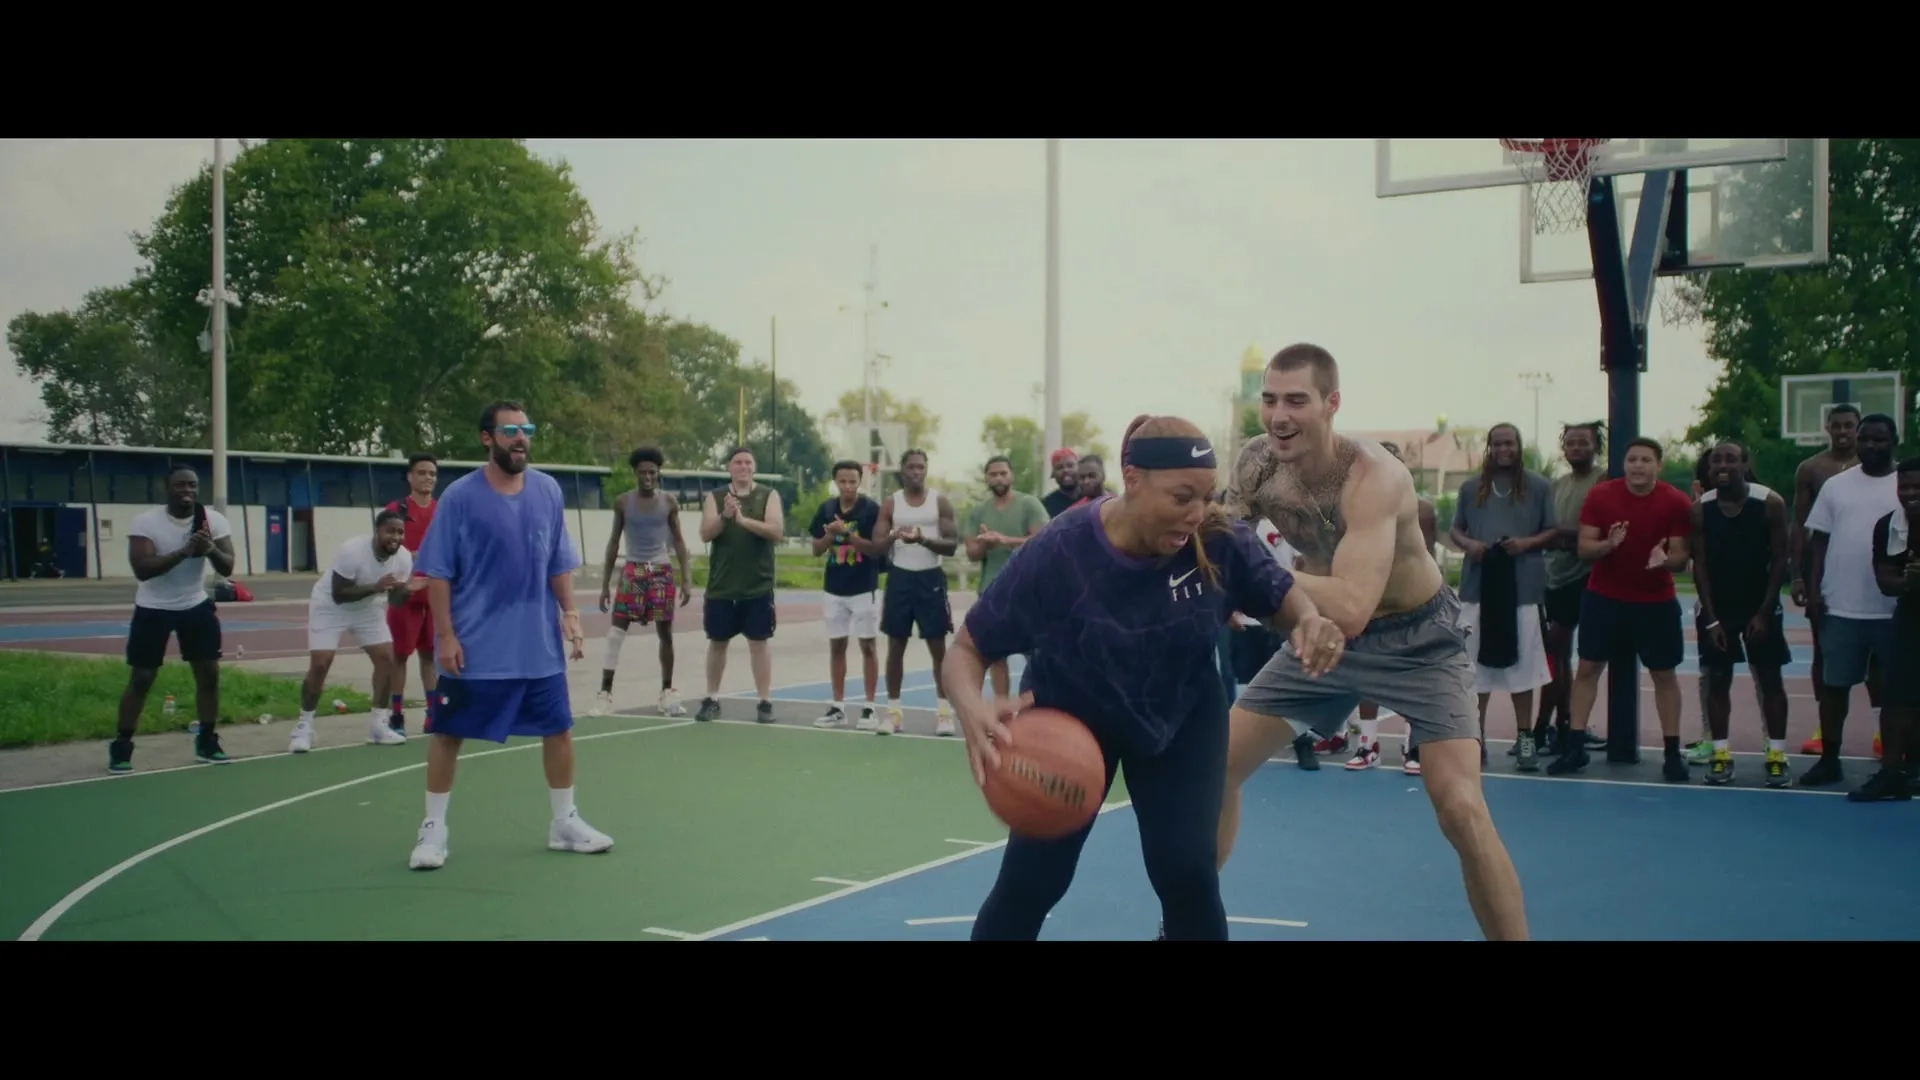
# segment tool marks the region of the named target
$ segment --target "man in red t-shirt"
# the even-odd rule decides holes
[[[416,654],[425,693],[427,717],[423,730],[432,731],[433,691],[438,684],[434,658],[434,630],[426,587],[426,577],[417,570],[408,585],[409,595],[406,604],[387,607],[387,618],[397,665],[391,689],[391,728],[405,732],[404,703],[407,658]],[[386,506],[402,514],[405,522],[404,548],[417,556],[438,507],[434,492],[437,481],[437,460],[432,454],[418,453],[409,456],[408,482],[411,494]]]
[[[1590,763],[1584,734],[1609,660],[1631,650],[1650,673],[1665,747],[1664,779],[1680,784],[1689,780],[1689,768],[1680,746],[1680,692],[1675,671],[1686,655],[1681,611],[1672,574],[1688,565],[1693,503],[1684,492],[1658,479],[1664,452],[1656,441],[1639,437],[1627,445],[1623,477],[1600,482],[1586,495],[1580,515],[1579,556],[1593,565],[1579,611],[1577,665],[1571,690],[1571,736],[1562,755],[1547,767],[1550,775],[1574,772]]]

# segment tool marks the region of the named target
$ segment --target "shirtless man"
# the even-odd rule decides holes
[[[1241,785],[1293,734],[1287,719],[1302,721],[1324,735],[1338,731],[1362,699],[1374,700],[1408,720],[1408,745],[1419,749],[1426,788],[1440,828],[1460,858],[1468,900],[1487,939],[1524,940],[1529,936],[1519,877],[1493,824],[1482,790],[1480,733],[1471,659],[1460,620],[1461,604],[1424,542],[1412,476],[1403,464],[1375,443],[1334,434],[1332,420],[1340,405],[1338,366],[1331,354],[1316,345],[1298,344],[1279,351],[1267,365],[1260,412],[1266,433],[1249,440],[1238,457],[1229,486],[1228,511],[1240,520],[1270,519],[1299,551],[1303,567],[1293,574],[1324,615],[1339,624],[1352,640],[1342,664],[1320,677],[1308,676],[1290,646],[1277,653],[1231,708],[1227,787],[1219,830],[1218,859],[1224,868],[1239,827]]]
[[[1806,459],[1797,467],[1794,483],[1794,526],[1790,539],[1791,595],[1794,603],[1805,611],[1812,640],[1812,661],[1809,675],[1817,702],[1844,720],[1850,704],[1851,690],[1828,688],[1824,683],[1824,657],[1819,634],[1821,619],[1817,604],[1809,606],[1808,580],[1811,573],[1811,542],[1805,523],[1822,486],[1828,479],[1858,465],[1857,437],[1861,414],[1852,404],[1838,404],[1830,411],[1826,426],[1830,447]],[[1877,663],[1870,665],[1866,681],[1871,707],[1880,708],[1881,674]],[[1820,757],[1825,749],[1820,726],[1799,750],[1802,754]],[[1881,747],[1881,736],[1876,732],[1874,750],[1877,757]],[[1838,699],[1827,705],[1830,695]]]

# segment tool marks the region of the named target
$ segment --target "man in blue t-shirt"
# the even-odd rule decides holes
[[[574,603],[572,573],[583,561],[567,530],[561,486],[548,474],[527,468],[534,427],[520,404],[502,400],[486,407],[479,423],[488,463],[447,486],[418,556],[417,570],[426,576],[436,632],[437,698],[427,765],[427,813],[410,860],[412,869],[439,869],[448,856],[446,817],[460,746],[467,737],[503,743],[512,735],[541,737],[552,808],[548,847],[554,850],[594,853],[610,850],[614,841],[590,827],[574,808],[573,724],[562,637],[571,645],[571,659],[582,659],[584,638]]]
[[[823,613],[830,645],[830,672],[833,700],[828,710],[815,722],[815,727],[830,728],[845,725],[845,690],[848,638],[857,637],[861,646],[865,695],[861,718],[865,727],[873,727],[879,674],[877,648],[880,608],[878,597],[879,563],[889,545],[873,539],[881,506],[858,491],[863,472],[858,462],[848,460],[835,463],[833,474],[837,495],[822,502],[810,526],[813,554],[826,556]]]

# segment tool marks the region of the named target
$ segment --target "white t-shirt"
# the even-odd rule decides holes
[[[163,575],[139,583],[135,599],[136,606],[155,610],[178,611],[190,610],[209,600],[205,584],[207,561],[204,555],[185,559]],[[194,527],[191,519],[173,519],[165,506],[138,513],[129,527],[129,535],[151,539],[157,555],[166,556],[187,547]],[[209,507],[205,510],[210,535],[215,542],[231,536],[229,521],[218,511]]]
[[[325,612],[351,618],[379,611],[386,602],[385,593],[376,593],[345,604],[338,604],[332,598],[333,578],[336,574],[357,586],[371,585],[390,575],[404,581],[412,576],[413,557],[403,546],[383,561],[378,558],[372,535],[368,534],[349,539],[337,550],[328,573],[321,576],[310,594],[310,614]]]
[[[1280,564],[1289,570],[1293,569],[1297,551],[1286,542],[1277,529],[1269,520],[1263,518],[1254,527],[1255,534],[1269,550]],[[1260,626],[1259,621],[1240,613],[1235,613],[1234,620],[1242,626]]]
[[[1872,569],[1873,527],[1882,516],[1901,509],[1897,494],[1897,473],[1893,471],[1882,477],[1870,477],[1856,465],[1828,479],[1822,486],[1806,521],[1807,530],[1827,533],[1829,538],[1821,588],[1822,599],[1828,612],[1839,617],[1857,619],[1892,619],[1899,600],[1881,594]]]
[[[1758,498],[1764,501],[1775,493],[1769,488],[1757,483],[1749,482],[1748,486],[1751,497]],[[1703,504],[1718,497],[1718,488],[1706,488],[1701,494],[1698,501]]]

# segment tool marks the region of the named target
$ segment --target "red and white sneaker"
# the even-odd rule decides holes
[[[1334,755],[1342,752],[1348,747],[1348,740],[1345,732],[1320,739],[1313,745],[1314,752],[1319,755]]]
[[[1421,767],[1418,757],[1418,750],[1406,752],[1403,763],[1403,772],[1408,775],[1421,775]]]
[[[1345,763],[1345,768],[1350,771],[1358,771],[1373,768],[1379,764],[1380,747],[1377,739],[1369,740],[1363,738],[1357,741],[1355,752]]]

